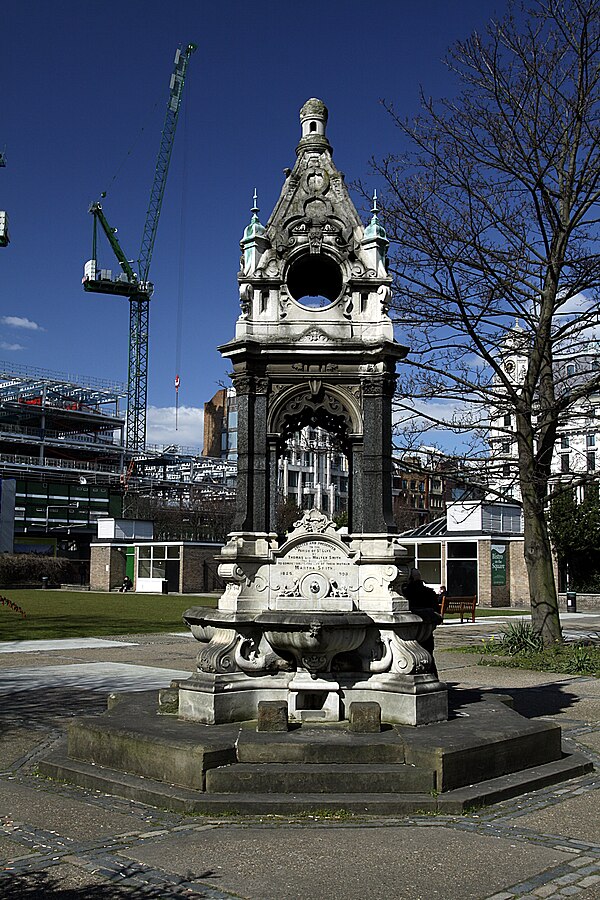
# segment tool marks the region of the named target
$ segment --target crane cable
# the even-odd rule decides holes
[[[178,430],[179,394],[183,317],[183,309],[185,274],[185,251],[187,199],[187,187],[188,113],[188,103],[186,101],[183,112],[183,143],[180,218],[180,236],[176,325],[175,358],[175,430]]]
[[[146,129],[146,125],[144,123],[141,127],[137,135],[130,146],[127,152],[118,166],[112,178],[108,184],[105,190],[101,192],[101,197],[106,197],[109,191],[112,187],[130,158],[134,150],[140,142],[143,135]],[[153,116],[159,106],[158,99],[154,104],[152,109],[148,116],[148,120],[153,122]]]

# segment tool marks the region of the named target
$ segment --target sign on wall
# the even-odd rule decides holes
[[[506,568],[507,546],[504,544],[491,544],[491,582],[492,586],[506,586]]]

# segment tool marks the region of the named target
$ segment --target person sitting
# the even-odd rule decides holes
[[[128,592],[133,587],[133,583],[130,577],[126,575],[123,580],[122,585],[119,592]]]
[[[444,602],[447,596],[447,589],[445,585],[441,585],[439,589],[438,596],[438,600],[440,608],[440,613],[443,614],[443,610]]]
[[[408,581],[402,587],[403,594],[408,599],[410,610],[425,609],[432,609],[439,613],[440,601],[440,596],[431,588],[426,586],[423,581],[420,571],[416,568],[411,568]]]
[[[435,591],[424,584],[420,571],[416,568],[411,568],[408,581],[402,585],[402,591],[408,602],[410,611],[419,612],[426,610],[432,610],[434,614],[433,619],[439,621],[440,600],[439,596]],[[433,666],[432,670],[437,678],[438,674],[434,656],[434,639],[432,630],[431,635],[423,640],[419,641],[422,647],[430,654]]]

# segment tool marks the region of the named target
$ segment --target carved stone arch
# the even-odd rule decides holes
[[[341,386],[335,386],[314,378],[303,384],[290,387],[276,396],[271,406],[268,417],[268,433],[278,436],[278,441],[281,445],[296,431],[307,425],[322,427],[336,436],[347,450],[351,436],[363,435],[363,420],[361,410],[356,399],[350,391]]]

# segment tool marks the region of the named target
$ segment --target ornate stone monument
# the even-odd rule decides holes
[[[577,753],[562,752],[560,726],[524,718],[508,707],[511,697],[493,694],[469,704],[468,716],[447,717],[447,688],[439,682],[424,644],[437,622],[434,612],[410,613],[398,587],[405,574],[403,547],[394,534],[391,515],[391,408],[396,362],[407,352],[394,341],[386,307],[389,293],[386,259],[387,241],[376,214],[364,229],[333,161],[325,132],[327,112],[320,100],[309,100],[301,110],[302,132],[296,165],[287,175],[282,194],[265,228],[254,214],[242,240],[243,258],[239,277],[242,308],[235,339],[221,349],[232,362],[239,407],[239,478],[237,523],[219,558],[226,589],[216,610],[194,607],[184,615],[201,647],[194,676],[154,694],[111,694],[107,714],[77,719],[70,723],[67,748],[60,746],[38,764],[43,774],[123,797],[187,812],[295,813],[327,809],[384,815],[412,814],[416,809],[452,814],[589,772],[593,765]],[[306,511],[287,536],[280,535],[276,519],[277,462],[289,435],[306,424],[328,428],[348,457],[351,487],[348,532],[340,530],[319,510]],[[399,726],[380,730],[377,706],[353,701],[376,701],[384,720]],[[258,718],[257,728],[229,724]],[[288,730],[288,720],[308,724]],[[334,728],[327,725],[347,718],[352,720]],[[454,705],[465,705],[458,690]]]
[[[365,228],[349,196],[342,173],[335,167],[326,133],[327,109],[320,100],[310,99],[300,111],[302,132],[294,168],[287,171],[281,195],[265,228],[259,221],[256,199],[251,222],[244,232],[239,280],[241,311],[234,340],[219,349],[232,364],[238,407],[238,470],[237,511],[234,529],[220,556],[219,572],[227,584],[216,610],[199,607],[188,610],[184,617],[201,646],[195,676],[179,686],[179,717],[206,723],[222,723],[256,718],[259,700],[286,700],[291,721],[336,721],[346,718],[350,701],[376,700],[385,721],[417,725],[447,719],[447,690],[434,673],[433,661],[422,645],[436,625],[435,613],[411,614],[399,586],[406,575],[405,552],[395,532],[391,504],[392,403],[396,364],[408,350],[395,342],[388,308],[391,281],[386,265],[388,242],[374,203],[372,219]],[[277,465],[289,437],[306,425],[326,429],[349,460],[348,529],[338,530],[321,510],[308,510],[285,537],[279,534],[277,519]]]

